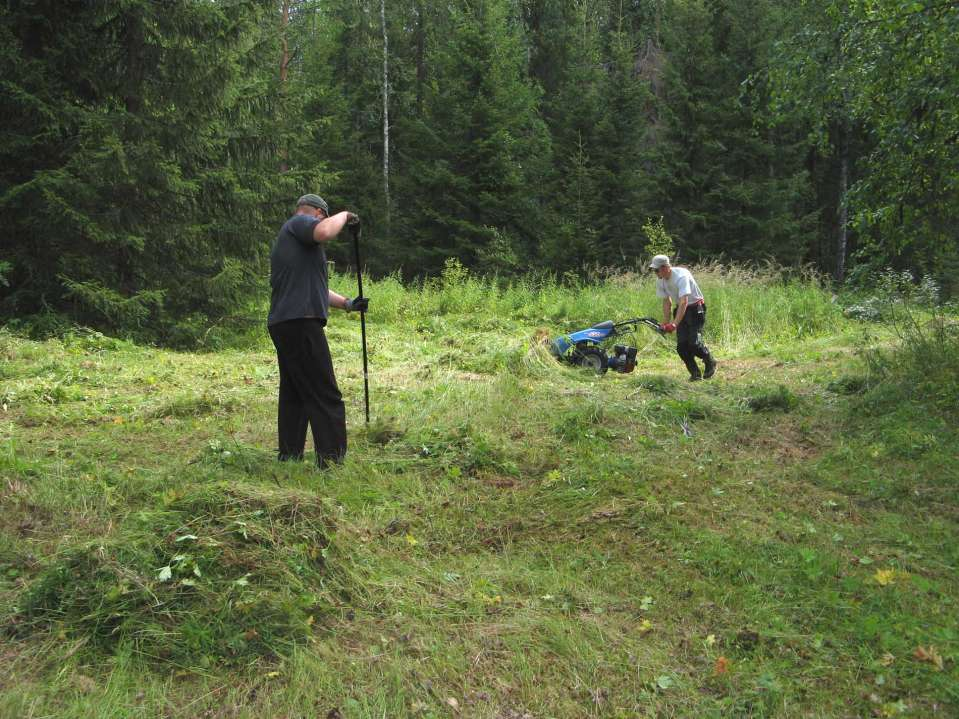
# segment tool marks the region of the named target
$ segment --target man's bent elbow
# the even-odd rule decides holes
[[[339,233],[330,231],[334,228],[328,226],[324,228],[325,221],[320,223],[314,228],[313,237],[314,241],[320,244],[328,242]]]

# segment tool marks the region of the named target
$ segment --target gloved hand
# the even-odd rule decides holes
[[[360,220],[359,216],[352,212],[348,212],[347,224],[353,226],[360,226]]]
[[[667,333],[673,333],[676,329],[676,325],[672,322],[664,323],[659,326],[663,331]]]
[[[359,297],[351,299],[346,299],[345,308],[347,312],[357,311],[364,312],[368,311],[369,302],[369,298],[365,297]]]

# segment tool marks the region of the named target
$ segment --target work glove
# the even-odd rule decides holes
[[[365,297],[359,297],[351,299],[346,299],[345,308],[347,312],[357,311],[364,312],[368,311],[369,302],[369,298]]]
[[[676,325],[671,322],[667,323],[660,324],[660,329],[667,333],[673,333],[676,329]]]
[[[352,212],[348,212],[347,224],[353,226],[360,226],[360,220],[359,216]]]

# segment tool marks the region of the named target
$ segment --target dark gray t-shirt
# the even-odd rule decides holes
[[[290,218],[281,228],[271,252],[271,304],[268,319],[268,327],[288,320],[304,318],[327,318],[329,302],[326,256],[323,245],[313,240],[313,229],[322,220],[308,215],[298,214]]]

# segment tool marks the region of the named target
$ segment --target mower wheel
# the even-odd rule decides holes
[[[608,369],[608,358],[606,352],[599,348],[594,346],[588,346],[575,349],[571,356],[571,362],[575,365],[588,369],[592,369],[597,375],[602,375],[606,373]]]

